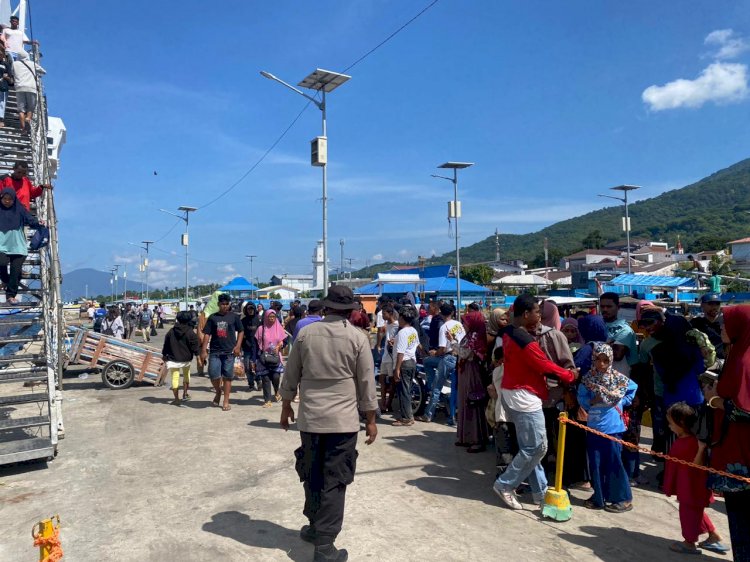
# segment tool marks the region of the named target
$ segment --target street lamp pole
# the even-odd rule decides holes
[[[149,249],[150,245],[154,244],[154,241],[142,241],[143,247],[135,243],[128,243],[131,245],[136,246],[146,251],[146,256],[141,266],[142,267],[141,271],[145,273],[145,301],[143,295],[144,291],[143,286],[143,275],[141,278],[142,285],[141,294],[141,299],[142,303],[144,302],[148,302],[149,298],[148,276],[149,266]]]
[[[301,87],[319,92],[323,95],[320,101],[266,71],[261,71],[260,74],[264,77],[277,82],[306,98],[320,110],[322,115],[322,136],[312,141],[312,152],[311,157],[312,165],[322,167],[322,203],[323,271],[323,290],[327,293],[328,283],[328,212],[327,205],[328,201],[327,192],[327,133],[326,110],[326,94],[331,92],[351,78],[347,75],[321,69],[317,69],[297,84]]]
[[[629,185],[620,185],[609,189],[623,192],[623,197],[619,197],[601,194],[598,196],[614,199],[624,203],[625,216],[623,220],[623,229],[626,233],[626,242],[627,246],[626,250],[627,260],[627,273],[632,274],[631,263],[630,224],[628,194],[628,192],[640,189],[641,186]]]
[[[184,216],[179,215],[164,209],[159,210],[176,217],[184,221],[185,223],[185,233],[182,237],[181,243],[185,248],[185,310],[188,310],[189,278],[189,214],[196,211],[197,207],[181,206],[177,209],[183,212]]]
[[[253,260],[258,256],[256,255],[246,255],[250,262],[250,280],[252,284],[253,282]],[[252,294],[252,298],[255,299],[256,297],[255,291],[253,289]]]
[[[459,224],[459,219],[461,215],[460,206],[458,199],[458,181],[457,170],[468,168],[475,163],[463,162],[447,162],[437,167],[443,169],[453,169],[453,178],[432,174],[433,177],[444,179],[452,182],[454,189],[454,197],[452,209],[449,210],[449,218],[454,218],[455,222],[455,241],[456,263],[456,290],[457,296],[456,317],[460,322],[461,310],[461,291],[460,287],[461,283],[460,271]]]

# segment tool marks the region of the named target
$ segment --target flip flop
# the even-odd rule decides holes
[[[231,405],[224,405],[226,406],[222,406],[222,411],[230,411],[231,409]]]
[[[704,541],[699,543],[699,547],[710,551],[722,554],[726,553],[731,549],[720,542],[712,542]]]
[[[681,554],[698,555],[702,554],[699,549],[691,549],[687,547],[681,542],[675,542],[670,545],[669,549],[674,552],[681,553]]]
[[[600,510],[604,509],[604,506],[597,505],[597,504],[592,501],[592,500],[589,499],[584,501],[584,507],[588,509],[595,510]]]

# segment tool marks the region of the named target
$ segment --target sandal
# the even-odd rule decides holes
[[[230,411],[231,409],[231,405],[226,405],[222,406],[222,411]]]
[[[274,397],[275,401],[277,402],[281,401],[281,397],[280,394],[276,393]]]
[[[722,554],[729,552],[729,548],[718,541],[713,542],[709,542],[707,540],[699,543],[698,546],[703,549]]]
[[[184,394],[182,397],[182,401],[189,401],[191,398],[192,397],[188,394]]]
[[[589,499],[588,499],[584,501],[584,507],[588,509],[595,510],[600,510],[604,509],[604,506],[596,504],[593,500]]]
[[[410,426],[414,424],[414,420],[413,419],[411,420],[397,420],[392,423],[393,426]]]
[[[262,407],[265,408],[271,408],[273,406],[272,402],[268,401],[269,402],[265,402]]]
[[[212,400],[212,404],[217,407],[218,407],[220,406],[220,402],[221,398],[219,395],[219,397]]]
[[[629,502],[618,502],[620,503],[609,504],[604,507],[605,510],[611,513],[623,513],[633,510],[633,505]]]
[[[700,550],[696,548],[691,549],[681,542],[674,542],[668,547],[671,551],[683,554],[687,554],[698,555],[702,554]]]

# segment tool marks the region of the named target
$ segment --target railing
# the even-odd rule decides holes
[[[64,433],[61,408],[62,400],[62,380],[64,341],[65,336],[61,290],[61,272],[58,248],[58,233],[53,190],[45,189],[38,201],[37,212],[38,218],[46,224],[50,232],[49,244],[40,251],[40,267],[43,298],[42,302],[45,350],[50,398],[51,439],[53,444],[57,444],[58,434]],[[37,100],[36,117],[32,120],[30,134],[35,180],[38,184],[51,185],[50,163],[48,158],[47,125],[47,105],[41,76],[36,72]],[[33,45],[31,59],[36,66],[39,62],[40,57],[37,45]]]

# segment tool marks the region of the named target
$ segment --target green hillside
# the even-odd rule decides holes
[[[687,252],[717,249],[730,240],[750,236],[750,159],[746,159],[684,188],[674,190],[630,205],[632,236],[667,242],[674,245],[679,234]],[[522,235],[500,234],[501,259],[523,259],[536,265],[543,265],[543,238],[548,237],[550,262],[555,264],[560,257],[584,248],[584,239],[595,240],[589,234],[598,230],[601,236],[600,244],[624,239],[621,229],[622,204],[556,223],[537,232]],[[461,250],[462,263],[488,262],[495,259],[495,234]],[[391,268],[391,262],[371,267],[353,274],[369,275]],[[455,263],[455,251],[430,259],[428,263]],[[502,223],[502,214],[497,218]]]

